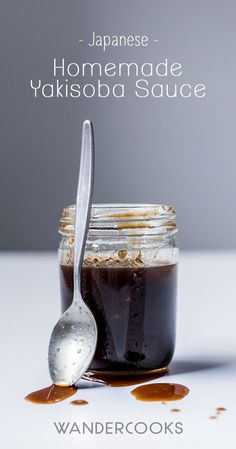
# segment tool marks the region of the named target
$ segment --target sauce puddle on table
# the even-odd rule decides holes
[[[132,390],[131,393],[136,399],[140,401],[151,402],[157,401],[158,402],[166,402],[180,400],[189,394],[189,389],[185,386],[180,384],[170,383],[151,383],[153,384],[148,384],[140,386]]]
[[[160,373],[150,374],[139,374],[135,375],[131,374],[127,375],[124,374],[120,375],[101,373],[95,372],[97,373],[90,373],[83,378],[86,380],[90,380],[94,382],[99,381],[110,387],[119,387],[130,386],[140,384],[147,382],[151,380],[157,379],[161,377],[167,373],[167,370],[162,370],[164,371]]]
[[[77,393],[78,388],[74,386],[62,387],[53,384],[47,387],[33,392],[27,395],[25,398],[27,401],[38,404],[51,404],[59,402],[64,400]],[[89,381],[94,384],[98,383],[102,383],[107,386],[112,387],[121,387],[139,384],[155,379],[166,373],[164,371],[162,374],[144,375],[140,375],[134,376],[130,375],[114,376],[116,375],[98,374],[94,375],[90,373],[84,376],[84,380]],[[78,400],[71,401],[71,404],[79,406],[88,404],[88,402],[79,398]]]
[[[147,383],[147,384],[139,386],[133,389],[130,393],[138,400],[148,402],[152,402],[156,401],[165,404],[170,401],[174,401],[182,399],[189,393],[189,389],[184,385],[172,383]],[[76,386],[62,387],[53,384],[48,387],[33,392],[25,397],[26,400],[37,404],[53,404],[64,400],[74,395],[78,390]],[[113,375],[109,376],[96,373],[96,376],[86,376],[85,379],[95,383],[96,383],[96,380],[101,383],[101,380],[106,385],[110,387],[123,387],[143,383],[161,377],[156,375],[124,376],[117,377]],[[79,406],[88,404],[88,402],[81,399],[70,401],[70,404]],[[181,409],[172,409],[173,412],[179,412]],[[217,408],[219,414],[223,410],[223,408]]]
[[[77,388],[73,386],[65,387],[61,387],[53,384],[49,386],[40,390],[35,391],[31,393],[25,397],[25,400],[38,404],[51,404],[59,402],[64,400],[72,396],[77,392]]]

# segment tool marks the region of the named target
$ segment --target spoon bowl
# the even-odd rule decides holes
[[[94,354],[97,338],[97,330],[96,323],[90,311],[86,305],[79,302],[73,303],[62,316],[54,328],[51,337],[49,349],[49,368],[53,383],[63,386],[73,385],[82,376],[89,366]]]

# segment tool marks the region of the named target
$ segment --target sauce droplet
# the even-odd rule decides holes
[[[83,405],[87,405],[89,403],[85,400],[79,399],[80,400],[76,400],[69,402],[73,405],[79,406]]]
[[[185,386],[180,384],[170,383],[154,383],[140,386],[131,391],[131,393],[137,400],[150,402],[155,401],[161,401],[159,402],[168,401],[172,401],[179,400],[185,397],[189,393],[189,389]]]
[[[216,411],[218,414],[224,411],[226,411],[226,408],[222,407],[218,407],[217,406]]]
[[[25,400],[29,401],[33,403],[42,404],[50,404],[59,402],[64,400],[73,395],[77,392],[77,388],[73,386],[65,387],[61,387],[53,384],[48,387],[35,391],[31,393],[25,397]]]
[[[181,410],[177,408],[174,408],[169,411],[173,412],[180,412]]]

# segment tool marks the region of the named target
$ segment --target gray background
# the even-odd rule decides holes
[[[94,201],[99,202],[158,202],[174,204],[177,210],[181,246],[186,249],[197,248],[201,249],[236,248],[235,229],[236,216],[235,199],[235,175],[236,169],[235,136],[236,95],[235,91],[236,69],[235,47],[236,37],[236,1],[210,0],[187,1],[121,0],[67,0],[40,0],[9,0],[2,5],[1,20],[1,86],[3,93],[1,101],[1,162],[0,171],[1,219],[0,248],[13,250],[56,249],[58,242],[58,219],[61,207],[74,201],[78,169],[81,123],[87,117],[95,122],[97,159]],[[167,56],[170,60],[183,62],[184,69],[183,82],[203,82],[208,86],[206,99],[174,100],[142,100],[129,96],[124,100],[35,99],[29,85],[30,79],[52,80],[52,65],[53,57],[79,62],[114,61],[158,62]],[[152,39],[159,39],[159,43],[144,49],[108,49],[104,55],[100,49],[95,50],[78,43],[78,39],[89,39],[92,32],[116,34],[147,34]]]

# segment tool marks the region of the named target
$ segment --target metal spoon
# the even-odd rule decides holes
[[[49,345],[49,354],[48,359],[50,375],[54,384],[62,386],[66,386],[73,385],[84,373],[87,369],[93,357],[95,351],[97,340],[97,328],[95,320],[91,312],[83,301],[81,293],[81,270],[87,234],[90,213],[94,174],[94,140],[92,123],[88,120],[83,123],[82,140],[80,167],[76,201],[75,220],[74,253],[74,286],[73,301],[71,305],[62,316],[55,326],[52,333]]]

